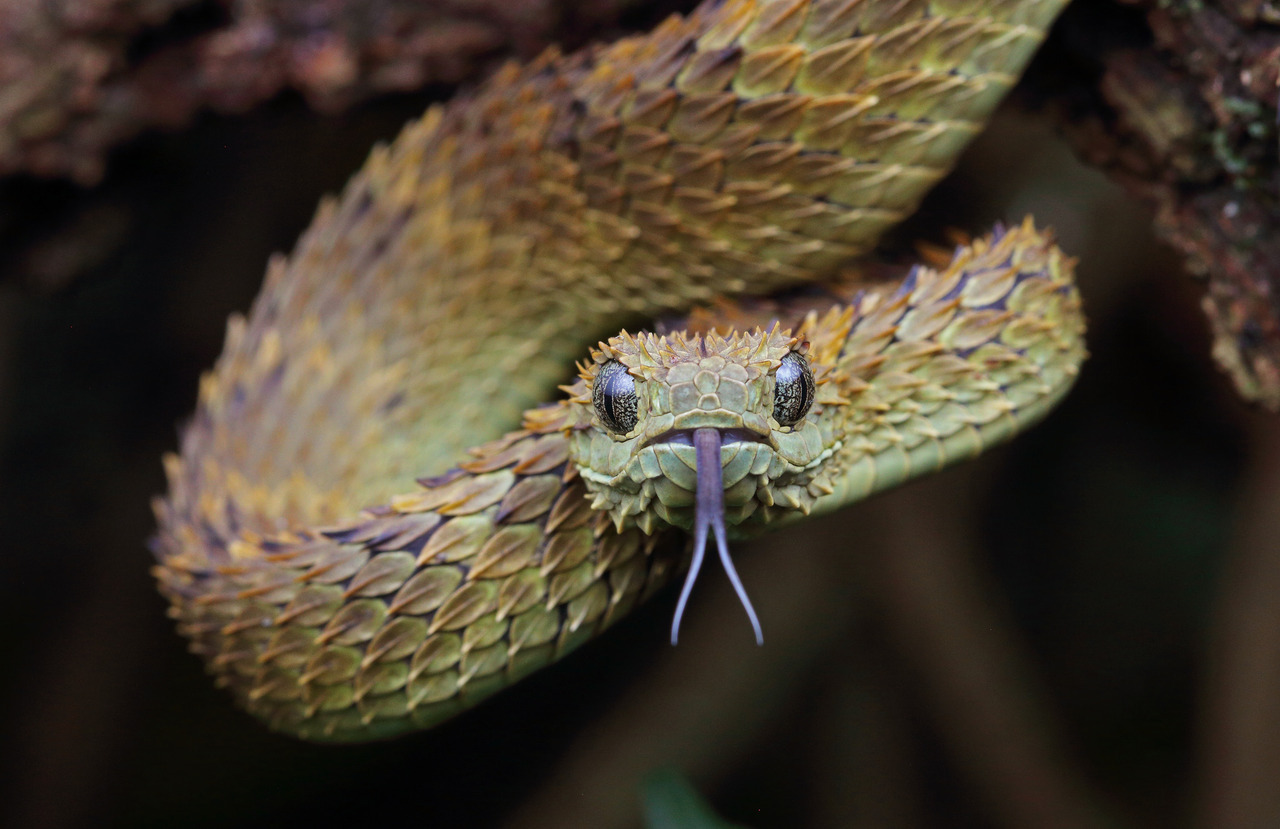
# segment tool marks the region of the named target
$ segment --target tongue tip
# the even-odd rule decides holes
[[[719,557],[729,579],[751,623],[757,646],[763,646],[763,635],[760,623],[729,554],[724,521],[723,482],[720,458],[721,436],[719,429],[705,427],[694,430],[693,439],[695,450],[697,490],[695,494],[694,547],[690,569],[684,583],[673,620],[670,643],[677,646],[679,628],[688,599],[704,560],[708,529],[714,533]]]

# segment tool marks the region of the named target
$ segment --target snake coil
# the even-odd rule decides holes
[[[664,312],[734,294],[761,294],[834,275],[907,214],[949,167],[1020,73],[1064,2],[1055,0],[709,0],[687,17],[673,17],[650,34],[502,70],[472,94],[432,110],[371,156],[338,198],[326,200],[291,256],[274,258],[250,313],[230,320],[223,356],[201,382],[197,407],[177,454],[165,458],[170,493],[157,501],[156,577],[175,621],[221,686],[269,726],[312,740],[360,740],[430,726],[580,645],[666,583],[684,561],[683,543],[650,511],[608,514],[635,506],[628,496],[593,490],[602,474],[569,462],[571,443],[587,439],[593,393],[580,378],[565,403],[540,408],[591,343]],[[825,510],[970,454],[1032,421],[1065,391],[1083,354],[1079,308],[1067,261],[1045,236],[1026,224],[977,241],[942,268],[917,268],[902,284],[864,284],[819,307],[722,308],[720,313],[759,339],[803,329],[817,380],[785,381],[774,417],[780,426],[813,405],[794,434],[843,435],[824,467],[805,484],[768,481],[744,526],[782,510]],[[621,375],[594,374],[609,429],[638,428]],[[722,402],[751,396],[751,361],[709,393]],[[652,359],[630,350],[631,337],[612,340],[585,365]],[[690,334],[708,360],[740,339]],[[669,483],[650,481],[655,504],[682,497]]]

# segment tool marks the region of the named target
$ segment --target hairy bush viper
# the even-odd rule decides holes
[[[695,530],[695,565],[710,535],[735,582],[724,539],[852,501],[980,450],[1037,419],[1066,391],[1083,356],[1083,324],[1069,260],[1028,222],[975,241],[944,262],[890,281],[865,277],[786,300],[718,306],[694,319],[695,331],[617,336],[588,353],[598,339],[725,295],[762,294],[833,277],[918,205],[1017,79],[1063,0],[708,0],[687,17],[672,17],[650,34],[502,70],[474,93],[432,110],[374,153],[338,199],[327,200],[291,256],[274,260],[249,315],[230,320],[223,357],[201,383],[197,410],[167,468],[171,492],[158,502],[157,579],[180,629],[218,681],[271,727],[316,740],[361,740],[432,725],[585,642],[669,580],[690,558],[680,527]],[[572,381],[560,403],[554,387]]]

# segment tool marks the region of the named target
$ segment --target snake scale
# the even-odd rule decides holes
[[[270,727],[312,740],[358,741],[431,726],[588,641],[680,573],[691,557],[679,528],[695,530],[697,565],[709,533],[734,580],[724,540],[848,503],[981,450],[1034,422],[1067,390],[1084,355],[1083,321],[1069,261],[1030,221],[975,240],[952,256],[893,279],[836,277],[916,207],[1012,86],[1063,3],[1053,0],[710,0],[645,35],[503,69],[473,93],[430,111],[374,154],[337,199],[326,200],[291,256],[275,258],[249,315],[230,319],[223,356],[201,382],[197,409],[166,469],[171,491],[157,502],[156,576],[179,628],[221,686]],[[620,334],[670,311],[719,302],[666,334]],[[762,295],[821,279],[829,286],[732,306],[720,295]]]

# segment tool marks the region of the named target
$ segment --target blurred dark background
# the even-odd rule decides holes
[[[146,133],[116,148],[94,187],[16,173],[0,181],[0,713],[4,768],[0,823],[13,826],[519,825],[523,826],[638,826],[640,779],[665,766],[685,772],[725,818],[751,826],[1264,826],[1276,819],[1277,703],[1268,693],[1280,642],[1275,506],[1280,488],[1280,434],[1272,417],[1247,408],[1212,365],[1198,287],[1148,230],[1149,217],[1098,173],[1079,164],[1041,116],[1010,106],[929,201],[906,236],[951,226],[973,231],[1032,212],[1079,258],[1093,353],[1073,394],[1040,427],[974,462],[750,546],[737,559],[766,626],[766,648],[757,649],[726,585],[712,578],[700,590],[679,649],[664,645],[674,595],[664,595],[595,644],[440,728],[397,741],[358,747],[316,747],[268,733],[216,690],[173,630],[149,578],[150,499],[165,487],[160,462],[194,403],[197,379],[219,354],[227,313],[248,308],[271,252],[289,250],[322,195],[337,190],[370,150],[453,88],[440,84],[423,93],[381,95],[326,116],[288,92],[241,115],[202,114],[182,130]],[[658,11],[623,20],[646,26]]]

